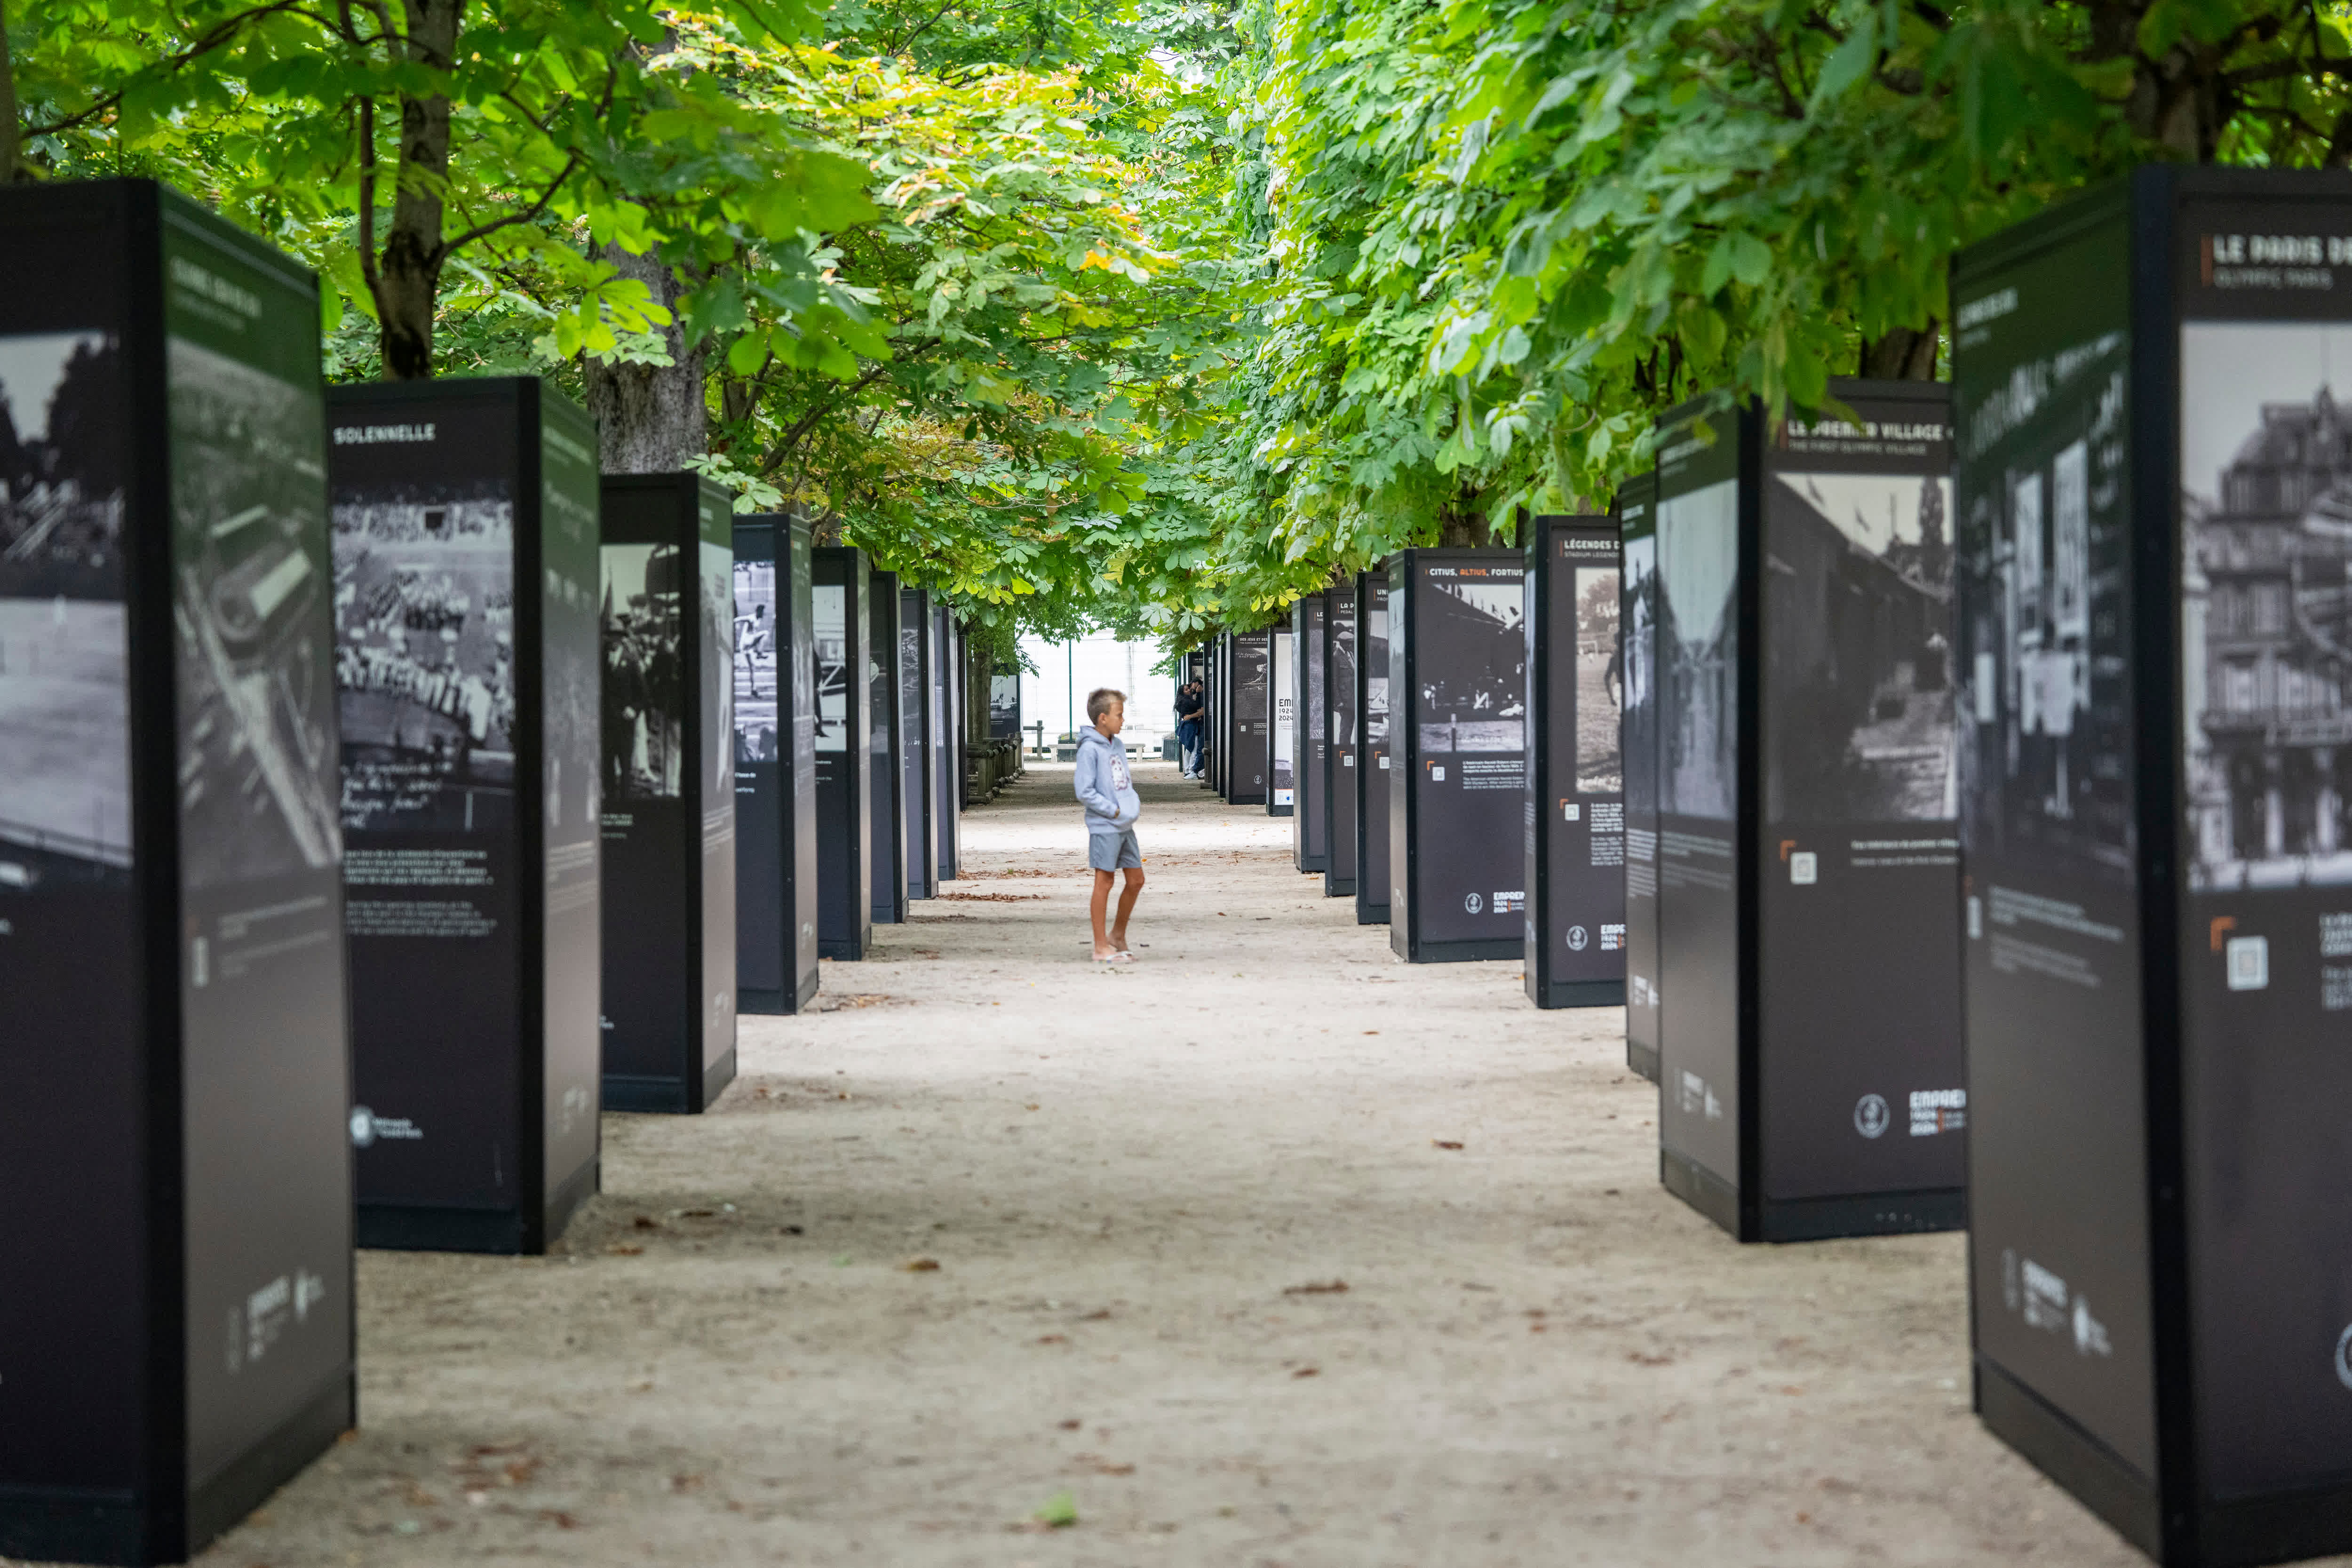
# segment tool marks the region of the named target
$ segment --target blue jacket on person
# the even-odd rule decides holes
[[[1117,834],[1133,826],[1140,814],[1140,799],[1133,786],[1123,744],[1090,725],[1079,731],[1074,774],[1075,795],[1084,807],[1089,833]]]

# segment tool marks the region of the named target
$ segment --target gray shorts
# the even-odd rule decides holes
[[[1088,859],[1091,869],[1105,872],[1126,868],[1141,868],[1142,859],[1136,833],[1131,827],[1118,832],[1088,832]]]

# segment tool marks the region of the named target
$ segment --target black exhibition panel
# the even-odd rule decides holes
[[[1829,416],[1768,426],[1755,409],[1702,399],[1665,416],[1657,435],[1654,582],[1659,789],[1658,910],[1661,1175],[1664,1185],[1742,1240],[1780,1241],[1957,1227],[1964,1222],[1964,1075],[1958,1019],[1958,889],[1951,656],[1948,402],[1945,387],[1930,383],[1832,381],[1829,391],[1860,423]]]
[[[1290,640],[1293,655],[1291,745],[1295,785],[1293,823],[1294,863],[1301,873],[1324,872],[1329,865],[1329,816],[1323,762],[1328,749],[1326,723],[1326,652],[1324,645],[1326,605],[1319,593],[1294,601]]]
[[[1623,656],[1621,692],[1625,831],[1624,899],[1626,921],[1626,1056],[1629,1068],[1653,1082],[1658,1081],[1659,969],[1658,964],[1658,707],[1656,698],[1656,539],[1654,474],[1631,479],[1617,494],[1615,512],[1623,560],[1620,615]]]
[[[1210,694],[1212,744],[1212,780],[1219,798],[1230,801],[1232,790],[1231,773],[1234,753],[1234,699],[1231,680],[1233,641],[1231,634],[1220,634],[1212,647],[1212,682]]]
[[[1288,626],[1275,626],[1265,633],[1268,640],[1268,720],[1265,742],[1267,789],[1265,797],[1269,816],[1291,817],[1296,810],[1297,725],[1298,706],[1298,673],[1296,664],[1297,643]]]
[[[603,1105],[614,1110],[700,1112],[734,1078],[737,983],[736,643],[733,518],[725,490],[693,473],[604,476],[602,483],[603,812]]]
[[[598,466],[596,429],[585,412],[530,377],[351,384],[328,395],[346,931],[349,949],[358,1245],[541,1254],[597,1184],[600,1068]]]
[[[950,606],[934,600],[931,617],[930,731],[935,779],[932,792],[937,880],[952,881],[958,878],[960,826],[963,778],[964,704],[961,629]]]
[[[811,526],[794,514],[761,514],[735,519],[732,534],[732,676],[736,822],[736,1007],[740,1014],[794,1014],[806,1005],[817,988],[819,889],[817,763],[815,752],[816,637]]]
[[[901,753],[907,853],[907,895],[909,900],[937,897],[938,863],[934,803],[937,783],[930,717],[935,706],[932,700],[931,607],[929,591],[902,587],[899,664]]]
[[[907,917],[907,816],[904,797],[906,779],[902,752],[905,742],[901,715],[902,695],[897,671],[900,637],[901,593],[896,573],[868,572],[869,624],[868,645],[870,830],[873,847],[870,875],[871,917],[876,924],[903,923]]]
[[[1322,763],[1323,797],[1328,804],[1329,856],[1325,880],[1326,897],[1349,897],[1357,892],[1357,777],[1360,752],[1357,681],[1357,613],[1353,580],[1325,591],[1324,649],[1327,736]]]
[[[1232,635],[1229,645],[1233,763],[1227,799],[1235,805],[1263,805],[1268,802],[1272,755],[1270,714],[1272,633],[1264,630]]]
[[[2352,1087],[2342,1016],[2352,1006],[2345,583],[2352,577],[2352,426],[2333,389],[2333,364],[2352,355],[2352,177],[2151,166],[1964,252],[1954,266],[1961,757],[1971,1289],[1977,1405],[1985,1423],[2135,1543],[2167,1564],[2252,1564],[2352,1552],[2352,1152],[2339,1109]]]
[[[1363,736],[1356,784],[1356,900],[1358,924],[1389,923],[1391,915],[1390,832],[1392,763],[1390,715],[1389,583],[1386,567],[1358,574],[1353,587],[1359,638],[1357,700]]]
[[[870,565],[862,550],[828,545],[813,550],[814,837],[817,898],[817,952],[824,958],[863,961],[872,943],[874,838],[870,672]]]
[[[1526,711],[1523,558],[1512,550],[1422,549],[1400,552],[1388,561],[1391,613],[1388,623],[1390,689],[1395,699],[1389,818],[1391,949],[1410,963],[1518,958],[1523,952]]]
[[[0,192],[0,353],[21,398],[0,521],[0,1555],[130,1565],[186,1560],[331,1445],[354,1422],[352,1188],[331,553],[316,279],[309,271],[151,181],[16,185]]]
[[[1617,525],[1607,516],[1536,516],[1526,523],[1527,708],[1534,731],[1527,752],[1525,987],[1538,1007],[1621,1005],[1625,1000],[1625,823],[1620,713],[1623,687],[1620,631],[1621,554]]]

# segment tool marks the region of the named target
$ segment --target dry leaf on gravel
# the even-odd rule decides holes
[[[1290,1375],[1295,1379],[1311,1378],[1319,1375],[1319,1367],[1310,1365],[1295,1370]]]
[[[1462,1151],[1465,1145],[1461,1141],[1432,1140],[1433,1145],[1442,1150],[1454,1151]]]
[[[934,1272],[940,1270],[940,1265],[938,1260],[929,1258],[918,1258],[900,1265],[903,1271],[913,1272]]]
[[[1315,1295],[1346,1293],[1350,1289],[1345,1280],[1334,1279],[1322,1282],[1311,1282],[1285,1288],[1283,1295]]]
[[[608,1245],[605,1250],[608,1254],[617,1256],[641,1256],[645,1250],[643,1246],[616,1244]]]

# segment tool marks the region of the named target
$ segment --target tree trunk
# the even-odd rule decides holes
[[[1493,544],[1492,531],[1484,514],[1448,505],[1441,510],[1438,546],[1444,548],[1487,548]]]
[[[1862,343],[1859,374],[1865,379],[1933,381],[1936,376],[1939,342],[1936,321],[1931,319],[1925,330],[1893,328],[1883,337]]]
[[[433,338],[438,284],[446,254],[443,245],[444,191],[450,161],[450,103],[446,92],[421,97],[402,93],[399,173],[391,228],[384,241],[374,289],[385,380],[425,379],[433,374]],[[410,0],[407,9],[409,59],[440,72],[452,68],[464,0]]]
[[[603,470],[607,473],[673,472],[709,450],[703,348],[688,349],[675,312],[686,289],[656,253],[638,257],[609,243],[602,254],[623,275],[646,281],[656,300],[673,310],[673,321],[660,331],[672,363],[667,366],[625,363],[602,363],[591,356],[583,361],[588,411],[598,422]]]

